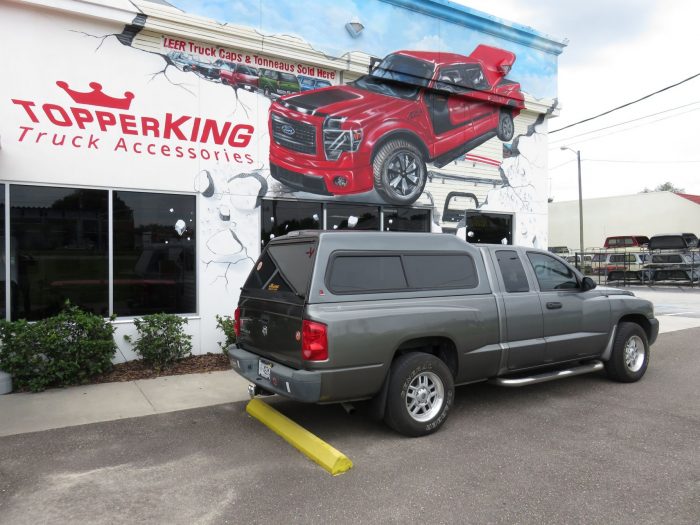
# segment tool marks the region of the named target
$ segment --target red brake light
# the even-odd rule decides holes
[[[302,359],[312,361],[323,361],[328,359],[327,326],[321,323],[305,320],[302,321],[302,337],[301,341],[302,353]]]
[[[234,330],[237,338],[240,337],[240,308],[237,307],[234,314]]]

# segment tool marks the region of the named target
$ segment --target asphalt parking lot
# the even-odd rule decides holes
[[[361,408],[351,417],[338,406],[306,406],[282,400],[269,400],[271,404],[348,455],[356,466],[338,478],[329,475],[244,412],[244,402],[0,438],[0,523],[93,523],[167,522],[172,523],[270,523],[288,521],[304,523],[404,523],[410,521],[438,523],[697,523],[700,512],[700,369],[699,328],[662,334],[652,351],[650,368],[642,382],[626,385],[610,382],[602,375],[589,375],[518,389],[505,389],[483,384],[459,387],[453,412],[440,433],[421,439],[406,439],[369,420]]]

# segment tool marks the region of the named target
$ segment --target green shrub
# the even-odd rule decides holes
[[[114,328],[110,323],[101,317],[81,310],[76,306],[66,303],[65,307],[58,315],[32,323],[22,320],[12,322],[0,319],[0,368],[13,376],[13,382],[16,388],[38,391],[51,387],[65,386],[85,383],[95,376],[110,370],[112,366],[112,359],[116,351],[116,345],[113,338]]]
[[[148,364],[158,371],[170,366],[176,361],[190,355],[192,347],[191,336],[184,333],[183,326],[187,323],[187,319],[173,314],[160,313],[144,316],[140,319],[134,319],[134,323],[138,333],[135,343],[130,336],[123,336],[126,340],[133,343],[133,349]]]
[[[234,328],[234,319],[230,316],[222,316],[216,315],[217,327],[222,330],[225,336],[225,340],[222,344],[221,342],[218,343],[221,348],[223,353],[228,354],[227,349],[229,345],[235,344],[237,339],[236,334]]]

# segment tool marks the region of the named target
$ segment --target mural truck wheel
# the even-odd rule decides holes
[[[506,142],[510,141],[513,137],[514,133],[514,123],[513,118],[511,113],[505,110],[502,110],[499,115],[499,120],[497,130],[497,137],[502,141]]]
[[[408,205],[416,201],[422,193],[426,183],[427,171],[423,156],[419,149],[408,141],[397,139],[385,143],[379,150],[374,158],[373,165],[374,186],[377,191],[387,203]]]

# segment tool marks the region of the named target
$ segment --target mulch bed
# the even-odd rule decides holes
[[[202,355],[196,355],[185,358],[164,370],[157,372],[148,366],[144,364],[142,360],[138,360],[115,364],[112,371],[94,378],[91,383],[121,382],[175,375],[230,370],[231,366],[228,357],[223,354],[214,354],[209,353]]]

